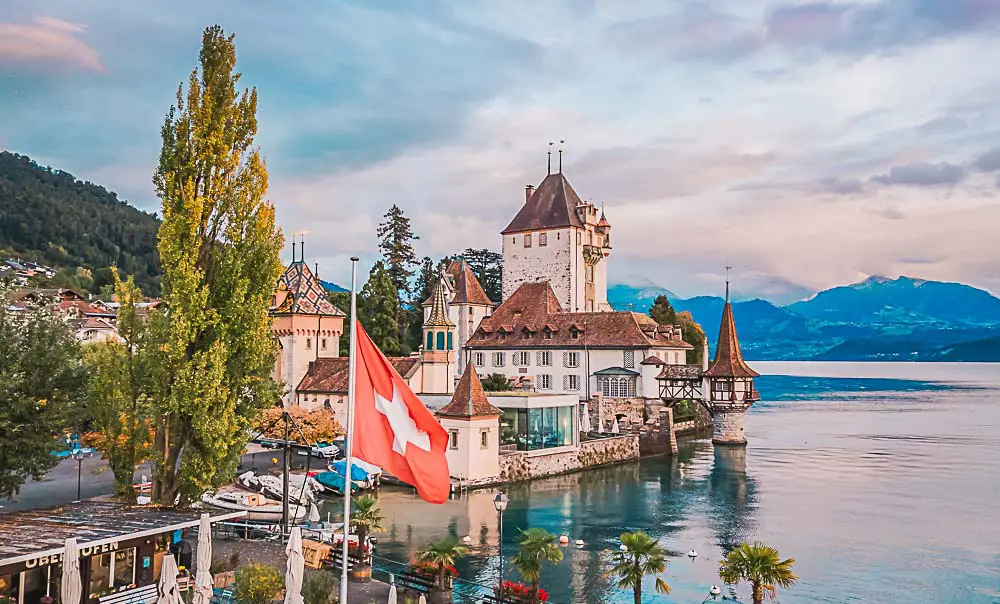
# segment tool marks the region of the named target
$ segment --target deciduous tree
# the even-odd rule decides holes
[[[6,301],[0,303],[0,400],[0,500],[18,493],[26,478],[41,479],[59,460],[51,453],[57,446],[56,438],[64,434],[74,424],[77,417],[74,404],[83,386],[84,377],[79,357],[79,348],[65,324],[52,314],[51,305],[43,304],[17,312],[9,310]]]
[[[84,356],[89,378],[85,397],[88,417],[97,433],[92,445],[101,450],[113,473],[115,495],[130,503],[136,502],[136,494],[132,486],[135,468],[149,457],[152,451],[152,428],[148,364],[151,354],[147,348],[146,325],[137,311],[137,303],[142,302],[142,295],[131,276],[123,282],[115,270],[113,277],[119,304],[116,327],[122,341],[109,339],[86,346]]]
[[[275,358],[268,313],[273,287],[279,275],[282,237],[275,225],[274,207],[264,199],[268,184],[267,169],[255,145],[257,90],[237,90],[235,39],[216,25],[204,31],[199,67],[192,72],[186,89],[179,87],[176,105],[169,110],[162,131],[162,150],[153,183],[162,202],[162,222],[158,234],[158,252],[163,271],[163,298],[169,310],[152,318],[152,334],[157,340],[151,391],[156,428],[153,496],[159,503],[188,502],[206,489],[230,479],[245,443],[249,427],[261,409],[274,403],[278,394],[270,375]]]

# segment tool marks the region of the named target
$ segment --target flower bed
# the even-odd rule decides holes
[[[532,602],[532,593],[531,586],[520,582],[504,581],[502,585],[503,589],[503,599],[513,602]],[[537,594],[537,602],[547,602],[549,597],[546,591],[538,587]]]

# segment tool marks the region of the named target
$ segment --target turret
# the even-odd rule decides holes
[[[708,388],[706,401],[714,418],[713,443],[745,445],[746,441],[744,422],[746,412],[753,403],[759,399],[759,393],[754,389],[753,378],[760,376],[743,359],[738,338],[729,295],[729,285],[727,280],[725,301],[715,357],[705,374]]]
[[[449,316],[448,298],[450,293],[446,275],[442,273],[432,291],[430,299],[430,310],[423,326],[423,343],[421,355],[421,364],[423,393],[449,393],[453,391],[455,364],[455,332],[456,326]]]

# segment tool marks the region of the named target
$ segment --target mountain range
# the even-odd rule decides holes
[[[733,311],[745,356],[750,359],[769,360],[825,360],[848,361],[881,360],[934,361],[1000,361],[1000,299],[985,291],[967,285],[902,277],[896,279],[874,276],[858,283],[824,290],[805,300],[782,306],[760,299],[733,302]],[[688,310],[703,327],[713,346],[719,326],[724,300],[718,297],[702,296],[685,299],[671,295],[668,290],[647,285],[636,287],[620,284],[609,288],[609,301],[615,308],[647,311],[656,295],[667,295],[676,310]]]

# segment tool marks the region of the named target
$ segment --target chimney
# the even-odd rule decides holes
[[[530,184],[526,186],[526,197],[525,199],[526,203],[529,201],[532,195],[534,188],[534,186]]]

